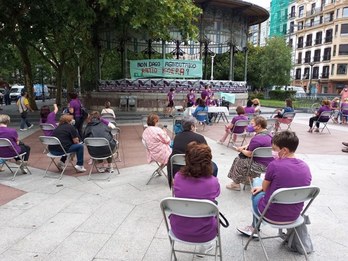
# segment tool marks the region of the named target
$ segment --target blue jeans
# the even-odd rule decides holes
[[[70,147],[67,151],[67,153],[76,153],[77,161],[77,165],[82,166],[83,166],[84,151],[84,147],[83,144],[74,144],[70,146]],[[57,156],[62,155],[62,152],[52,151],[50,151],[52,154]],[[61,161],[64,162],[66,161],[66,156],[62,156]]]
[[[259,214],[260,215],[258,208],[258,204],[261,198],[263,198],[265,194],[266,193],[262,191],[254,195],[253,194],[251,198],[252,202],[252,207],[254,212]],[[252,183],[253,187],[261,187],[262,185],[263,180],[259,177],[255,177],[257,178],[254,178]],[[255,227],[258,221],[258,220],[253,214],[253,227]]]
[[[26,114],[25,117],[21,116],[20,129],[24,129],[27,127],[25,126],[30,127],[32,125],[27,119],[27,118]]]

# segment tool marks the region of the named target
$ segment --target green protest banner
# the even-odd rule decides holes
[[[149,60],[130,60],[130,74],[132,79],[141,78],[186,78],[184,79],[193,78],[202,78],[202,60],[181,60],[159,59],[153,59]]]

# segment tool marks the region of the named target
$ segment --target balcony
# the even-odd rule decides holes
[[[296,18],[296,13],[294,12],[289,14],[289,19],[292,19]]]
[[[329,54],[323,56],[323,61],[330,61],[331,57],[331,55]]]
[[[322,38],[319,38],[315,39],[315,44],[317,45],[322,43]]]
[[[325,37],[325,43],[331,43],[332,41],[332,36],[328,36],[330,37]]]
[[[306,47],[311,46],[312,46],[312,40],[307,40],[306,43]]]

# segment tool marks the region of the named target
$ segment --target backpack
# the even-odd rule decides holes
[[[176,136],[177,134],[183,132],[182,122],[179,120],[178,119],[175,123],[174,128],[174,132]]]
[[[303,224],[297,227],[296,228],[298,234],[300,238],[307,253],[308,254],[314,251],[313,245],[310,236],[308,232],[307,225],[305,224],[310,224],[310,222],[309,217],[305,215],[304,218],[305,220]],[[287,244],[288,246],[292,251],[300,253],[300,254],[304,255],[304,252],[299,240],[295,233],[294,229],[288,229],[287,234],[287,239],[288,237]]]

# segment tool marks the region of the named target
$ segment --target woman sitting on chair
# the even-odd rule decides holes
[[[249,167],[253,150],[260,147],[271,147],[271,141],[272,137],[266,128],[267,126],[267,121],[261,116],[257,116],[251,120],[251,124],[256,132],[255,136],[251,139],[249,145],[242,146],[236,148],[240,154],[235,158],[228,174],[228,177],[234,181],[226,186],[227,189],[239,191],[240,189],[240,183],[249,184],[249,178],[247,175],[248,167]],[[258,173],[265,171],[268,165],[274,158],[254,158],[252,164],[252,169],[249,175],[254,178],[260,174]]]
[[[273,192],[281,188],[289,188],[294,187],[309,186],[311,182],[311,173],[307,164],[303,161],[295,157],[295,152],[299,144],[299,140],[295,133],[290,131],[284,131],[274,135],[272,142],[272,147],[275,160],[270,163],[267,168],[265,179],[257,178],[253,179],[252,198],[252,205],[254,212],[260,216],[264,210]],[[301,212],[303,207],[303,203],[289,205],[283,204],[272,204],[269,208],[265,216],[266,219],[275,224],[280,223],[285,224],[286,222],[290,223],[297,219]],[[250,236],[253,231],[257,221],[255,218],[252,226],[248,226],[244,228],[236,228],[241,233]]]
[[[309,128],[308,132],[312,133],[313,131],[313,126],[315,120],[316,122],[316,130],[315,128],[314,132],[319,132],[319,128],[320,122],[316,120],[318,120],[322,112],[327,111],[331,111],[330,102],[329,100],[323,100],[322,103],[322,105],[316,113],[315,116],[311,117],[309,120]],[[325,122],[329,121],[330,117],[321,117],[321,121],[324,122]]]
[[[237,134],[236,136],[235,133],[239,134],[244,132],[246,127],[240,126],[242,127],[238,126],[235,129],[234,127],[235,123],[239,120],[248,120],[248,118],[244,115],[245,111],[243,107],[241,106],[237,106],[236,110],[237,114],[237,116],[233,117],[233,118],[230,124],[226,125],[225,126],[225,132],[223,136],[218,142],[219,144],[223,144],[228,136],[231,134],[231,133],[233,129],[233,142],[235,143],[237,138]]]
[[[278,120],[275,124],[275,131],[277,132],[279,128],[281,122],[287,123],[286,122],[286,118],[283,119],[285,120],[282,120],[285,113],[291,112],[295,112],[294,111],[292,103],[292,100],[289,98],[288,97],[285,101],[285,106],[281,111],[280,109],[275,111],[276,115],[275,114],[274,118],[278,118]]]
[[[143,133],[142,138],[146,144],[147,150],[147,159],[149,163],[154,160],[162,165],[166,165],[169,157],[172,151],[169,145],[170,145],[171,140],[167,133],[165,128],[159,126],[159,115],[152,113],[147,117],[147,127]]]
[[[211,149],[208,145],[195,142],[190,142],[187,147],[185,158],[186,165],[175,175],[173,188],[174,196],[179,198],[202,199],[210,200],[216,203],[215,199],[220,195],[220,186],[217,178],[213,176],[212,159]],[[192,242],[206,242],[211,240],[216,236],[219,219],[217,221],[214,217],[202,218],[190,218],[171,215],[170,220],[172,230],[175,236],[180,239]],[[213,247],[210,245],[203,250],[207,252]]]
[[[204,100],[200,98],[199,97],[196,101],[197,107],[193,113],[191,114],[198,120],[196,121],[202,122],[206,122],[204,123],[209,124],[209,120],[208,115],[206,116],[202,115],[197,115],[199,111],[200,112],[208,112],[208,108]]]
[[[117,119],[116,118],[114,111],[111,107],[111,103],[108,101],[106,101],[105,104],[105,108],[103,108],[101,112],[102,116],[104,114],[110,114],[114,117],[113,118]]]
[[[41,107],[40,114],[40,124],[42,123],[54,125],[52,126],[57,127],[56,119],[56,115],[58,111],[58,109],[57,104],[54,104],[54,110],[52,111],[50,111],[50,107],[48,105],[44,105]],[[53,130],[43,130],[45,136],[52,136]]]

